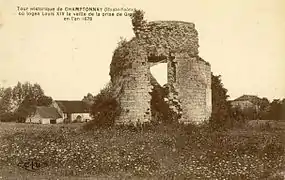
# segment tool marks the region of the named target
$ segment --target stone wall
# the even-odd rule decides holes
[[[163,21],[149,22],[143,21],[134,27],[135,37],[129,41],[121,43],[114,53],[110,69],[111,82],[115,88],[114,94],[122,109],[121,115],[117,118],[116,123],[121,124],[144,122],[150,121],[151,117],[151,110],[150,106],[152,86],[150,80],[150,67],[155,64],[162,62],[168,62],[168,84],[169,92],[167,102],[173,111],[182,115],[180,121],[185,123],[194,122],[201,122],[208,119],[211,113],[211,71],[210,64],[203,60],[198,55],[198,34],[193,23],[177,21]]]
[[[149,93],[151,90],[150,79],[149,74],[150,76],[150,71],[149,67],[146,63],[145,65],[138,65],[133,68],[128,70],[128,81],[125,81],[123,89],[118,99],[122,108],[121,116],[118,118],[117,123],[123,123],[144,122],[149,121],[151,117],[150,105],[151,97]]]
[[[178,92],[178,95],[181,102],[181,106],[183,110],[182,113],[182,117],[180,121],[186,123],[193,122],[198,123],[205,120],[209,119],[211,112],[212,105],[211,104],[211,72],[210,65],[206,62],[196,57],[190,57],[185,54],[183,55],[177,55],[175,59],[177,61],[176,70],[177,68],[175,86]]]
[[[125,44],[117,49],[114,54],[113,61],[118,63],[111,64],[111,70],[110,74],[112,83],[115,88],[115,96],[120,105],[122,110],[121,115],[117,118],[116,123],[119,124],[125,124],[141,122],[142,123],[150,120],[151,116],[151,112],[150,107],[151,95],[148,93],[151,92],[150,75],[150,65],[148,61],[146,53],[137,43],[137,41],[130,41]]]

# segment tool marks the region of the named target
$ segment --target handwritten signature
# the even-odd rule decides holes
[[[27,159],[29,160],[21,161],[16,165],[27,170],[31,171],[35,171],[48,166],[48,163],[46,162],[42,162],[37,160],[31,159]]]

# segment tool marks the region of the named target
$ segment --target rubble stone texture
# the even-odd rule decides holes
[[[165,100],[173,111],[181,115],[179,121],[183,123],[199,123],[209,119],[212,110],[211,89],[211,69],[210,64],[198,56],[198,34],[193,23],[177,21],[160,21],[150,22],[142,21],[134,26],[133,30],[136,36],[129,41],[123,42],[114,52],[110,70],[111,81],[115,89],[114,94],[120,104],[122,110],[121,114],[115,122],[118,124],[139,123],[147,122],[151,120],[151,110],[150,105],[151,97],[150,92],[152,92],[153,86],[151,83],[152,76],[150,72],[150,67],[159,63],[167,63],[168,79],[167,87],[169,88],[169,92],[168,96]]]

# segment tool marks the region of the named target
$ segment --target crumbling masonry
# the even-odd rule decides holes
[[[135,36],[130,41],[122,42],[114,52],[110,70],[111,81],[115,90],[114,93],[122,109],[121,114],[115,121],[118,124],[139,123],[149,122],[152,117],[152,111],[150,103],[152,98],[150,94],[153,91],[155,79],[150,72],[150,67],[160,63],[167,63],[167,85],[169,92],[167,96],[164,100],[174,112],[180,115],[179,122],[188,123],[199,123],[209,119],[212,110],[211,93],[211,69],[210,64],[198,56],[198,34],[193,23],[177,21],[163,21],[147,22],[142,20],[135,22],[133,21]]]

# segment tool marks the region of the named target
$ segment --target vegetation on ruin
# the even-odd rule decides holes
[[[122,39],[118,42],[118,46],[115,50],[113,54],[112,61],[110,67],[110,71],[109,75],[111,76],[111,81],[113,81],[114,77],[116,77],[121,76],[123,71],[127,69],[132,68],[132,63],[134,62],[135,58],[141,55],[140,53],[142,52],[142,47],[139,46],[138,42],[134,40],[134,37],[132,40],[128,41],[124,40],[126,39]]]
[[[195,24],[191,23],[179,21],[159,21],[147,22],[144,17],[144,12],[141,10],[136,10],[131,17],[134,33],[141,46],[144,46],[145,51],[147,51],[149,56],[155,55],[156,56],[166,56],[172,53],[179,53],[181,52],[186,53],[190,56],[198,56],[198,33],[195,29]]]
[[[136,10],[131,17],[132,24],[135,37],[128,41],[123,39],[118,43],[118,47],[114,51],[110,68],[110,72],[111,80],[113,80],[115,76],[120,76],[124,70],[132,68],[133,64],[137,57],[167,57],[170,53],[175,53],[186,52],[184,55],[193,56],[197,57],[197,59],[205,62],[202,58],[198,57],[198,33],[194,28],[194,24],[190,23],[183,22],[177,21],[163,21],[147,22],[144,18],[144,12],[141,10]]]

